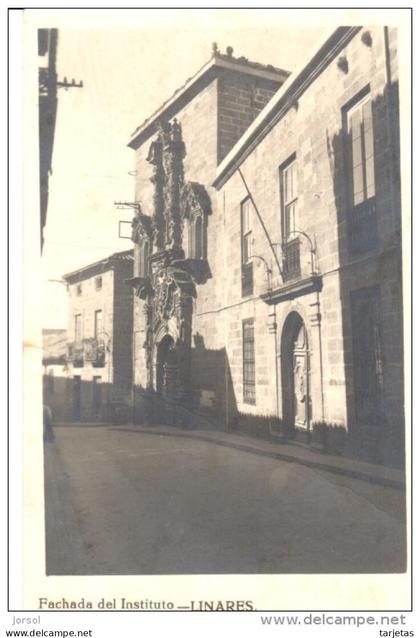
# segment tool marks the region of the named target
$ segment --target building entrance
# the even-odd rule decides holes
[[[309,431],[310,425],[310,409],[311,405],[310,390],[310,362],[306,329],[303,321],[298,313],[294,312],[289,315],[283,329],[281,347],[281,365],[283,416],[286,425],[298,431]]]

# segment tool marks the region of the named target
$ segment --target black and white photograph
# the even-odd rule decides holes
[[[31,249],[24,266],[34,314],[24,318],[33,338],[25,353],[36,389],[26,399],[27,454],[39,470],[25,480],[42,495],[34,542],[42,586],[27,585],[26,604],[40,610],[82,609],[232,611],[306,607],[298,592],[299,579],[331,579],[320,608],[393,609],[410,605],[410,514],[406,491],[410,480],[409,322],[409,144],[402,142],[409,99],[409,10],[329,13],[327,9],[191,9],[136,9],[130,22],[118,11],[103,23],[81,10],[66,14],[30,11],[25,36],[26,83],[34,89],[25,99],[35,137],[30,154],[39,163],[32,173],[35,196],[24,212]],[[126,577],[201,577],[201,586],[163,597],[126,593],[86,595],[74,583],[105,576],[107,591]],[[237,582],[256,577],[294,578],[286,599],[260,585],[253,593],[205,594],[211,578],[235,577]],[[33,496],[28,497],[28,521],[34,521]],[[341,583],[353,593],[338,603]],[[395,583],[393,599],[386,588]]]

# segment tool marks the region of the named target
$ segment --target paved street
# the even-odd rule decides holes
[[[45,445],[47,574],[165,574],[188,573],[356,573],[404,571],[404,494],[392,488],[370,485],[364,482],[245,452],[204,441],[127,431],[120,427],[56,427],[56,442]]]

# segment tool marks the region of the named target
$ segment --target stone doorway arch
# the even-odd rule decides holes
[[[307,331],[303,320],[299,313],[293,311],[288,316],[284,324],[281,339],[281,374],[282,396],[283,420],[288,428],[297,432],[310,432],[311,410],[310,379],[310,360]]]

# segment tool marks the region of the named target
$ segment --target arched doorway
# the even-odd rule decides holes
[[[178,356],[174,340],[170,335],[166,335],[160,342],[157,347],[156,370],[156,389],[158,393],[167,398],[174,398],[177,394],[179,386],[179,375]]]
[[[287,318],[283,329],[281,341],[281,370],[282,388],[283,420],[288,427],[297,431],[304,431],[309,432],[311,415],[310,380],[310,362],[307,332],[301,316],[296,312],[292,312]]]

